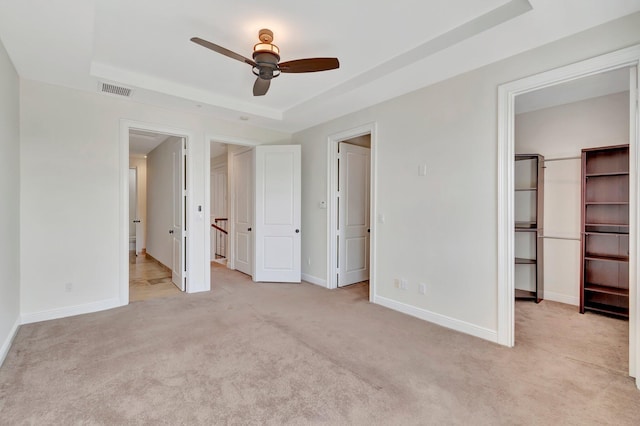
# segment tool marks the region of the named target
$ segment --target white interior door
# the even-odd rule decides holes
[[[136,250],[135,253],[138,254],[137,248],[138,240],[136,234],[137,224],[138,220],[137,215],[137,173],[136,168],[129,168],[129,250]]]
[[[269,282],[301,282],[301,149],[300,145],[279,145],[277,146],[259,146],[255,148],[255,266],[254,281]]]
[[[253,150],[248,150],[234,155],[233,173],[234,181],[234,248],[234,265],[235,269],[251,276],[253,272],[253,264],[252,260],[253,250],[252,228],[253,226]]]
[[[340,287],[364,281],[369,279],[369,257],[370,177],[370,149],[342,142],[339,145],[338,212],[339,216],[338,225],[338,286]]]
[[[172,162],[172,193],[173,205],[172,224],[169,232],[172,237],[172,281],[181,291],[185,291],[186,285],[186,224],[185,217],[187,188],[186,187],[186,164],[185,141],[184,137],[175,140],[171,148]]]

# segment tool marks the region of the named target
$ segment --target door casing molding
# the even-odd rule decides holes
[[[210,134],[205,134],[205,140],[204,155],[207,160],[204,165],[204,175],[209,177],[205,183],[205,202],[204,211],[205,217],[210,218],[211,206],[210,188],[211,164],[211,150],[210,141],[219,142],[231,145],[244,146],[248,150],[262,143],[254,140],[239,138],[226,135]],[[235,231],[235,207],[234,209],[235,195],[232,189],[234,184],[233,169],[233,161],[228,158],[227,167],[227,207],[229,212],[228,223],[228,243],[227,248],[228,252],[227,263],[227,268],[231,269],[235,269],[234,258],[235,245],[233,236]],[[205,276],[206,290],[210,290],[211,282],[211,268],[205,268]],[[207,238],[205,244],[205,253],[206,259],[211,259],[211,239]]]
[[[128,251],[129,241],[128,237],[129,211],[129,179],[128,175],[129,165],[129,130],[140,130],[184,138],[186,146],[186,162],[187,206],[185,214],[186,223],[195,223],[195,216],[193,202],[193,196],[189,196],[193,188],[193,171],[191,153],[191,145],[195,139],[193,133],[187,130],[154,123],[150,123],[125,119],[120,119],[119,142],[120,196],[119,227],[120,231],[119,240],[119,300],[121,306],[127,305],[129,301],[129,264]],[[191,235],[194,231],[193,227],[188,227],[186,235],[187,245],[184,250],[193,255],[187,257],[186,272],[187,270],[186,292],[191,292],[191,278],[189,273],[194,267],[193,254],[196,253]]]
[[[498,343],[510,347],[514,346],[515,314],[514,287],[514,192],[515,116],[515,99],[517,95],[596,74],[625,67],[637,67],[640,62],[640,44],[610,53],[500,85],[498,91],[498,219],[498,318],[497,331]],[[640,241],[638,200],[640,200],[640,184],[638,180],[640,163],[638,125],[638,107],[636,102],[635,109],[635,123],[631,123],[630,146],[630,219],[629,277],[630,281],[629,356],[629,374],[636,377],[636,369],[640,362],[640,352],[637,348],[640,338],[640,319],[638,313],[640,302],[640,292],[638,292],[638,270]],[[640,378],[636,378],[636,384],[640,389]]]

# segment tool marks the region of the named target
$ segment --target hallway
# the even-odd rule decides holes
[[[163,298],[178,295],[182,293],[171,281],[171,271],[152,257],[143,255],[136,256],[134,252],[130,250],[129,257],[129,301],[132,302],[157,298]]]

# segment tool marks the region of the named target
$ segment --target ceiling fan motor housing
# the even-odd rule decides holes
[[[260,52],[258,51],[253,53],[253,58],[257,65],[258,66],[253,68],[253,73],[261,78],[261,79],[268,80],[278,76],[280,72],[278,64],[280,57],[270,52]]]

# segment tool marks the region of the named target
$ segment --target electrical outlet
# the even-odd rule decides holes
[[[403,279],[400,282],[400,289],[405,290],[409,289],[408,288],[408,284],[407,280]]]
[[[307,259],[307,264],[310,265],[311,265],[311,259],[309,256]]]
[[[426,293],[426,284],[424,283],[419,283],[419,287],[418,289],[420,294],[425,295]]]
[[[396,288],[400,288],[400,280],[398,279],[394,279],[393,282],[394,287]]]
[[[65,291],[67,292],[71,292],[73,288],[73,284],[69,282],[65,284]]]

